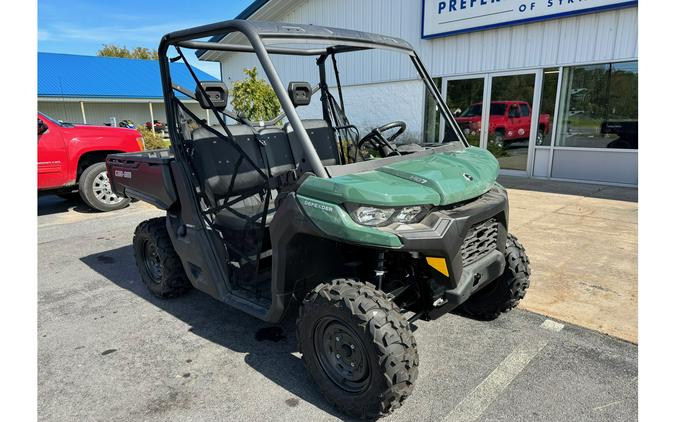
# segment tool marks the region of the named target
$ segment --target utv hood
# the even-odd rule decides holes
[[[453,152],[440,152],[416,158],[413,157],[367,171],[326,179],[315,177],[308,178],[298,189],[298,193],[304,196],[337,204],[351,203],[381,206],[433,205],[438,206],[456,203],[477,197],[485,193],[494,186],[499,168],[497,160],[487,150],[470,147],[464,150]]]

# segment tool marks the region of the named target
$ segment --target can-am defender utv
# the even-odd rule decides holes
[[[460,306],[464,314],[491,319],[517,305],[529,283],[528,259],[521,245],[507,232],[508,206],[506,190],[497,183],[498,163],[489,152],[468,145],[436,87],[411,46],[403,40],[375,34],[319,26],[233,20],[171,33],[161,38],[159,57],[171,150],[109,155],[107,165],[114,192],[145,201],[167,211],[166,218],[151,219],[138,225],[133,242],[138,268],[150,292],[162,297],[177,296],[193,286],[238,309],[275,324],[299,304],[297,327],[299,349],[311,377],[329,401],[351,416],[373,418],[392,412],[411,394],[418,372],[418,355],[410,322],[437,318]],[[336,56],[375,49],[402,54],[411,61],[445,123],[444,141],[432,144],[394,142],[407,126],[403,121],[390,122],[361,137],[346,115]],[[228,90],[223,82],[198,81],[183,51],[196,49],[198,55],[240,53],[255,54],[284,111],[271,121],[254,122],[228,109]],[[292,81],[285,88],[269,55],[315,57],[319,84]],[[182,62],[195,80],[195,92],[172,83],[169,62]],[[317,92],[321,102],[320,119],[301,120],[296,108],[308,105]],[[218,123],[211,127],[181,100],[189,96],[214,115]],[[327,69],[332,72],[330,89]]]

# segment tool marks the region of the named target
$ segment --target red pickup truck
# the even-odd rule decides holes
[[[518,140],[529,139],[530,133],[532,111],[529,103],[522,101],[493,101],[490,105],[489,130],[488,134],[498,146],[502,146],[508,142]],[[479,133],[481,126],[482,104],[476,103],[471,105],[457,116],[456,120],[466,135]],[[540,114],[536,141],[536,145],[541,145],[544,137],[550,130],[550,114]]]
[[[76,125],[62,122],[38,112],[37,116],[38,146],[38,166],[38,194],[52,193],[62,196],[69,196],[74,190],[78,190],[81,197],[86,204],[100,211],[110,211],[126,207],[130,200],[124,197],[118,196],[111,191],[105,165],[106,155],[115,153],[144,151],[144,140],[138,131],[131,129],[100,126]]]

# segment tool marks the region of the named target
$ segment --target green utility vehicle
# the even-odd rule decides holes
[[[489,319],[516,306],[529,284],[528,258],[519,242],[508,233],[508,203],[506,190],[496,182],[498,163],[489,152],[468,145],[439,91],[410,45],[401,39],[349,30],[306,25],[233,20],[166,34],[160,42],[159,57],[171,150],[109,155],[106,166],[114,192],[152,204],[166,211],[166,217],[144,221],[136,230],[133,243],[138,269],[150,292],[161,297],[176,296],[193,287],[264,321],[276,323],[297,311],[298,347],[310,375],[328,401],[350,416],[372,418],[390,413],[412,393],[419,363],[411,322],[434,319],[458,308],[466,315]],[[407,72],[414,96],[426,89],[445,128],[437,142],[425,143],[418,128],[407,134],[405,119],[385,124],[362,136],[348,117],[349,95],[367,102],[373,114],[351,117],[361,122],[402,109],[419,126],[418,106],[408,108],[395,90],[391,102],[378,102],[359,85],[343,87],[337,61],[352,55],[347,68],[360,73],[358,63],[368,52],[380,54],[378,61],[391,72]],[[218,60],[233,54],[257,60],[280,102],[282,114],[268,121],[254,121],[228,108],[228,88],[223,82],[198,81],[186,55],[192,49],[201,60]],[[172,84],[169,62],[182,62],[195,79],[195,91]],[[270,55],[280,67],[317,78],[317,84],[281,80]],[[190,97],[211,114],[207,125],[203,111],[185,104]]]

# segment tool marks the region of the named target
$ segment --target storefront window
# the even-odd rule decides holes
[[[469,143],[474,146],[479,146],[480,140],[480,127],[482,116],[482,108],[484,84],[484,78],[480,78],[456,80],[447,80],[447,87],[446,102]]]
[[[637,127],[638,109],[638,71],[637,62],[568,67],[563,70],[561,102],[556,139],[556,146],[566,147],[601,148],[638,149],[638,131]]]
[[[555,106],[557,89],[559,74],[559,68],[549,68],[544,70],[543,80],[541,94],[539,125],[539,129],[537,133],[536,142],[536,146],[551,146],[553,118],[555,114]]]

